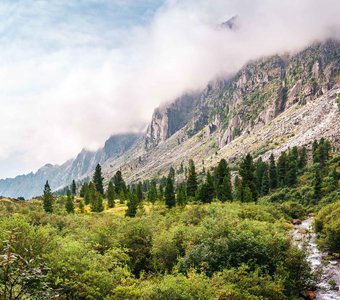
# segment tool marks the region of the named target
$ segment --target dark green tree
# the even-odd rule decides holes
[[[95,185],[97,192],[99,192],[102,196],[104,195],[103,180],[101,169],[101,168],[100,164],[97,164],[93,178],[93,182]]]
[[[71,192],[69,189],[67,192],[67,197],[65,205],[66,211],[69,213],[74,213],[74,207],[73,198],[71,194]]]
[[[138,201],[136,194],[132,193],[129,193],[128,198],[127,205],[127,209],[125,215],[126,216],[131,217],[135,217],[135,216],[137,212],[138,204],[139,204]]]
[[[187,196],[192,197],[194,197],[197,189],[198,184],[197,181],[197,176],[194,163],[192,159],[190,159],[189,162],[189,166],[187,184]]]
[[[220,200],[223,202],[228,200],[231,201],[233,200],[232,191],[231,179],[230,178],[228,175],[226,175],[223,180],[222,184],[222,188],[220,192],[221,192],[220,196]]]
[[[85,196],[86,191],[88,188],[88,183],[83,183],[85,184],[82,184],[79,195],[84,198]]]
[[[49,184],[47,180],[46,183],[44,187],[43,196],[43,207],[46,213],[52,213],[53,211],[53,196]]]
[[[183,207],[185,206],[187,202],[185,189],[185,185],[184,183],[180,183],[177,190],[176,201],[177,205],[181,207]]]
[[[109,208],[113,208],[115,205],[115,200],[114,202],[115,196],[115,191],[112,181],[110,180],[108,185],[107,192],[106,191],[108,202],[108,206]]]
[[[143,201],[144,197],[142,188],[142,184],[140,181],[137,185],[136,192],[137,198],[140,204]]]
[[[169,171],[169,175],[171,178],[174,183],[175,181],[175,170],[172,166]]]
[[[263,178],[264,174],[267,169],[267,164],[264,162],[263,162],[262,158],[260,158],[256,161],[255,165],[256,171],[255,170],[256,176],[256,185],[258,194],[261,194],[262,190],[262,186]]]
[[[239,200],[237,201],[242,201],[243,196],[242,195],[242,183],[239,177],[240,176],[236,176],[234,186],[234,199]]]
[[[294,158],[290,156],[289,158],[288,167],[287,165],[286,179],[285,181],[288,187],[291,187],[296,185],[298,181],[297,174],[297,164]]]
[[[321,199],[322,195],[322,180],[320,172],[320,168],[317,167],[315,171],[314,184],[314,199],[317,201]]]
[[[272,153],[270,157],[269,168],[269,181],[270,189],[273,190],[277,188],[278,184],[278,178],[277,169],[274,156],[273,153]]]
[[[239,174],[240,174],[242,178],[242,182],[243,190],[246,191],[245,187],[248,187],[251,192],[252,198],[253,201],[257,201],[257,190],[256,186],[255,169],[252,156],[248,153],[246,156],[241,162],[239,170]],[[245,198],[243,197],[242,201],[245,201]]]
[[[266,163],[265,166],[265,170],[262,177],[261,190],[261,194],[263,195],[267,195],[269,193],[270,187],[269,173],[268,169],[268,165]]]
[[[278,174],[278,179],[279,185],[280,187],[284,187],[286,185],[286,181],[287,163],[288,159],[287,158],[287,154],[284,152],[282,152],[278,160],[277,166]]]
[[[317,140],[314,140],[312,147],[313,163],[316,164],[314,163],[319,163],[320,161],[319,145]]]
[[[158,197],[157,189],[156,184],[157,183],[153,181],[152,183],[151,181],[150,190],[149,188],[147,199],[148,197],[148,201],[154,204],[156,201]]]
[[[164,194],[165,202],[167,208],[171,208],[175,206],[176,204],[175,194],[174,190],[174,186],[172,178],[169,176],[168,176]]]
[[[113,181],[115,188],[116,195],[119,195],[120,199],[125,199],[127,192],[127,188],[121,172],[119,169],[114,176],[113,179]]]
[[[230,183],[230,181],[231,176],[230,171],[230,170],[227,163],[225,159],[221,159],[217,167],[215,168],[214,173],[214,178],[216,195],[218,199],[222,201],[231,200],[229,191],[231,190],[231,184],[229,188],[228,183],[228,178]]]
[[[71,186],[71,192],[74,197],[77,193],[77,189],[75,180],[73,180]]]
[[[307,165],[307,150],[305,146],[301,147],[299,151],[298,168],[299,169],[301,170],[302,169]]]

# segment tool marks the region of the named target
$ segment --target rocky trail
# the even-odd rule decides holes
[[[313,221],[313,217],[311,217],[301,222],[295,222],[293,234],[292,235],[293,239],[297,244],[299,248],[306,247],[308,254],[308,260],[310,263],[313,271],[319,278],[316,291],[309,291],[306,298],[322,300],[340,300],[340,261],[330,257],[328,254],[320,251],[316,243],[317,235],[314,231],[312,225]]]

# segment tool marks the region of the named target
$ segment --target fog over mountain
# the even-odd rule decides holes
[[[0,158],[0,178],[9,177],[36,169],[46,163],[62,163],[77,154],[84,147],[94,150],[100,147],[111,134],[143,131],[150,120],[153,110],[161,103],[171,101],[185,92],[204,88],[209,81],[220,76],[230,76],[239,70],[246,62],[265,56],[287,52],[297,52],[314,41],[340,37],[340,2],[336,0],[291,0],[279,1],[259,0],[163,1],[104,1],[86,6],[63,1],[38,1],[33,4],[13,1],[2,1],[0,8],[1,21],[0,74],[1,81],[0,96],[2,116]],[[128,22],[115,19],[115,10],[135,12],[126,16]],[[220,25],[236,15],[235,26],[226,30],[221,30]]]

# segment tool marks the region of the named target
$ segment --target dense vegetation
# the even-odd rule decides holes
[[[86,183],[79,187],[73,181],[65,196],[55,197],[46,183],[42,199],[16,203],[4,200],[0,202],[0,238],[3,242],[0,258],[0,294],[5,299],[44,299],[48,298],[69,299],[297,299],[300,290],[312,287],[315,283],[303,250],[296,247],[288,234],[291,218],[302,218],[310,212],[318,211],[315,224],[317,231],[321,234],[320,245],[336,253],[340,252],[339,210],[340,206],[339,175],[340,156],[332,148],[329,142],[322,139],[315,142],[311,150],[295,147],[275,158],[273,154],[267,163],[248,155],[241,159],[236,169],[229,167],[227,161],[223,160],[213,169],[197,173],[194,162],[190,161],[187,168],[170,169],[168,176],[127,186],[119,170],[104,190],[100,166],[97,166],[92,182]]]

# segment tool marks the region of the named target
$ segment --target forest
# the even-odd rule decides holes
[[[195,164],[192,160],[176,170],[171,167],[168,176],[127,185],[119,170],[107,184],[103,178],[99,164],[91,181],[81,183],[73,181],[61,194],[53,194],[47,181],[41,197],[26,201],[0,200],[0,238],[2,242],[0,258],[0,299],[300,299],[302,291],[314,290],[318,281],[318,275],[313,273],[306,257],[306,249],[298,247],[291,239],[292,219],[303,219],[311,215],[314,219],[314,230],[319,234],[318,245],[336,257],[340,255],[340,154],[328,140],[321,139],[309,147],[294,147],[276,157],[272,154],[267,162],[248,154],[232,164],[223,159],[213,168],[196,171]]]

